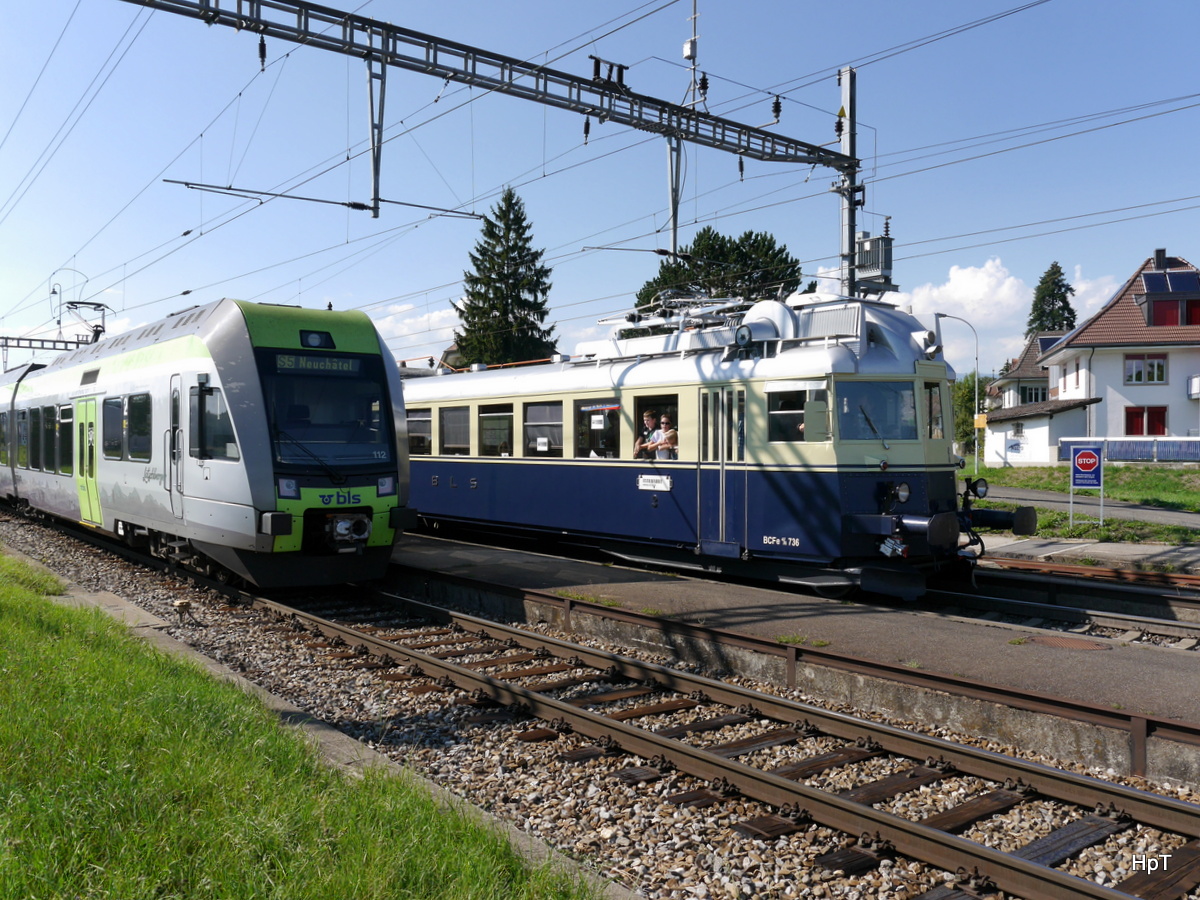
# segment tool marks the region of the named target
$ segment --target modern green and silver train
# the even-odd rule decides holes
[[[408,505],[408,445],[401,385],[392,356],[370,320],[363,313],[320,311],[226,299],[180,312],[142,328],[68,352],[47,365],[31,364],[0,374],[0,494],[14,504],[109,533],[159,556],[201,571],[235,576],[263,588],[331,584],[381,577],[385,572],[395,540],[412,518]]]

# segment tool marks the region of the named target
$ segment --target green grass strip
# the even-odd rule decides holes
[[[594,895],[572,876],[527,864],[499,834],[437,806],[423,787],[377,772],[355,780],[324,766],[303,737],[288,731],[254,699],[233,686],[214,681],[198,667],[154,651],[98,610],[59,607],[43,597],[59,588],[17,561],[0,556],[0,897],[147,900],[214,898],[301,900],[396,898],[587,898]]]

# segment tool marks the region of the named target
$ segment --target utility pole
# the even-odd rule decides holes
[[[725,119],[691,107],[679,105],[635,93],[624,84],[624,67],[609,63],[607,76],[600,76],[600,59],[589,79],[302,0],[122,0],[137,5],[194,18],[211,25],[222,25],[361,58],[368,62],[371,103],[372,214],[378,216],[382,137],[384,69],[395,67],[513,96],[661,135],[674,144],[669,150],[673,223],[678,209],[680,142],[687,141],[758,160],[826,166],[841,174],[836,190],[843,200],[842,282],[847,295],[854,295],[854,209],[862,188],[858,183],[859,161],[853,154],[856,126],[854,121],[853,70],[844,68],[841,78],[845,119],[840,152]]]
[[[859,170],[856,166],[853,170],[842,170],[840,182],[833,189],[842,196],[841,261],[841,293],[846,296],[857,296],[856,284],[857,226],[856,207],[862,203],[861,195],[863,188],[858,179]],[[854,69],[847,67],[839,71],[839,82],[842,94],[842,102],[837,124],[842,154],[849,158],[856,159],[856,73]]]

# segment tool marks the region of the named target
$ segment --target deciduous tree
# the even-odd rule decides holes
[[[680,251],[680,258],[663,260],[658,273],[641,288],[637,295],[639,307],[649,305],[660,292],[670,291],[685,295],[738,298],[754,300],[790,294],[799,288],[802,276],[800,265],[769,233],[748,231],[736,239],[721,234],[707,225],[697,232],[691,244]]]

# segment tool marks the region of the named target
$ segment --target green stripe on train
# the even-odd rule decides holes
[[[235,302],[242,311],[254,346],[298,350],[309,349],[301,341],[301,331],[323,331],[331,334],[336,352],[375,354],[380,353],[380,342],[372,320],[360,311],[317,311],[302,308],[262,305],[239,300]]]

